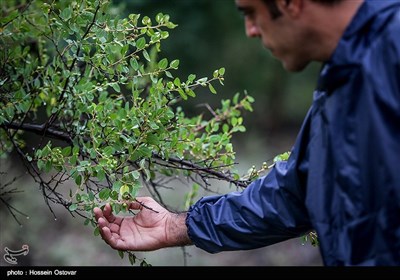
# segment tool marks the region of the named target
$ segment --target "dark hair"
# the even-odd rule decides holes
[[[277,18],[282,15],[281,11],[279,9],[276,4],[276,0],[263,0],[263,1],[266,5],[273,19]],[[331,5],[331,6],[343,1],[345,0],[311,0],[311,1],[319,3],[323,5]],[[287,3],[291,2],[289,1],[291,0],[286,0]]]

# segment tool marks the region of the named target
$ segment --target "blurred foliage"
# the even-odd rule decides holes
[[[257,101],[253,105],[254,111],[249,118],[244,119],[248,130],[256,130],[264,136],[280,130],[291,129],[300,125],[312,100],[312,93],[315,86],[320,65],[316,63],[311,64],[306,70],[300,73],[289,73],[284,70],[280,62],[273,57],[262,45],[260,40],[246,38],[243,18],[236,8],[233,0],[140,0],[130,1],[114,0],[116,9],[120,8],[123,13],[133,12],[153,16],[161,11],[170,15],[179,28],[171,32],[171,38],[163,46],[163,53],[168,57],[178,57],[182,62],[179,70],[183,75],[193,71],[202,75],[206,75],[210,68],[218,68],[224,66],[227,70],[225,76],[225,85],[216,97],[201,95],[195,100],[203,100],[214,106],[219,103],[220,98],[230,98],[234,93],[246,90]],[[196,114],[200,110],[193,103],[192,111]],[[236,135],[238,139],[244,140],[248,135]]]

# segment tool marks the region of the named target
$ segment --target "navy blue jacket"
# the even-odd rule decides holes
[[[321,254],[325,265],[400,265],[400,1],[386,1],[366,0],[346,30],[330,60],[324,64],[310,109],[287,162],[278,162],[268,175],[255,181],[242,192],[235,192],[220,196],[204,197],[189,209],[186,222],[189,236],[196,246],[212,253],[230,250],[240,250],[258,248],[303,235],[315,228],[319,237]]]

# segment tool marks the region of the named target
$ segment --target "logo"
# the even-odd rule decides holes
[[[7,252],[4,255],[4,259],[7,263],[15,265],[16,263],[17,265],[17,258],[14,257],[22,255],[26,256],[29,252],[29,246],[27,245],[23,245],[21,250],[15,250],[17,251],[11,250],[7,247],[6,246],[4,250]]]

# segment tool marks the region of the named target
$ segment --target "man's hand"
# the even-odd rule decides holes
[[[148,251],[154,250],[166,247],[188,245],[191,243],[187,234],[187,230],[185,222],[186,214],[175,214],[168,211],[162,207],[150,197],[141,197],[130,203],[129,208],[133,210],[140,210],[135,216],[123,217],[114,216],[110,205],[106,204],[103,211],[99,208],[94,208],[95,217],[98,223],[99,230],[103,240],[113,248],[117,250]]]

